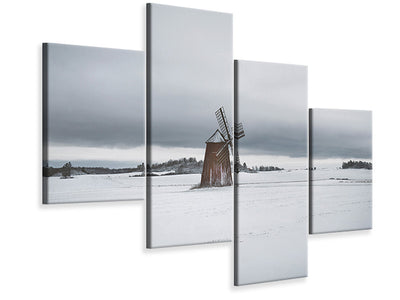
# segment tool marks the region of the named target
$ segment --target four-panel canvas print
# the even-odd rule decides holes
[[[233,62],[232,39],[232,14],[156,4],[148,4],[146,10],[146,52],[48,43],[43,44],[43,204],[146,199],[146,247],[151,248],[234,241],[234,285],[242,285],[307,276],[307,234],[367,229],[372,228],[372,112],[367,111],[307,108],[307,66],[237,60]]]
[[[310,109],[310,228],[310,233],[320,233],[367,229],[372,229],[372,111],[329,109]]]
[[[233,78],[232,33],[232,14],[153,4],[148,4],[147,9],[147,177],[147,247],[151,248],[171,246],[229,241],[232,235],[233,185],[231,164],[232,160]]]
[[[143,51],[136,51],[49,43],[43,45],[43,203],[48,204],[122,200],[139,200],[144,198],[145,187],[144,174],[145,148],[144,143],[144,106],[145,84],[144,71],[145,60]]]
[[[239,124],[245,135],[236,141],[235,147],[237,155],[235,170],[235,219],[234,242],[235,270],[235,285],[239,285],[307,276],[308,199],[307,114],[307,67],[294,65],[244,61],[235,61],[235,124]]]

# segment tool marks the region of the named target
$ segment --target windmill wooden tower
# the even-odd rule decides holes
[[[222,107],[215,112],[219,127],[206,142],[206,148],[200,187],[224,186],[228,186],[233,184],[232,178],[230,158],[230,150],[233,155],[233,138],[232,131],[225,114],[224,108]],[[235,127],[235,138],[239,139],[244,136],[243,125],[238,123]],[[235,164],[238,158],[239,157],[235,158]]]

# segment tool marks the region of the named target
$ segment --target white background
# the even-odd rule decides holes
[[[139,299],[143,298],[208,299],[227,297],[249,299],[356,299],[398,298],[400,205],[399,188],[399,144],[400,54],[399,34],[400,22],[398,1],[295,1],[282,0],[276,1],[177,1],[171,0],[164,3],[234,13],[234,57],[241,59],[309,65],[309,106],[313,107],[371,109],[374,115],[374,229],[370,231],[311,236],[309,240],[309,278],[241,287],[233,287],[232,247],[231,243],[152,250],[145,250],[144,202],[41,206],[41,42],[52,42],[144,50],[145,1],[4,1],[0,5],[0,43],[1,154],[0,189],[0,299]]]

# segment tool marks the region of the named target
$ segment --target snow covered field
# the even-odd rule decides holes
[[[253,173],[239,173],[238,200],[238,219],[236,241],[236,275],[238,284],[244,284],[291,278],[307,276],[307,246],[308,224],[308,170],[297,170],[287,171],[277,171]]]
[[[312,225],[313,233],[318,233],[340,231],[362,229],[370,229],[372,226],[372,170],[360,169],[346,169],[325,168],[312,171],[312,180],[311,185],[312,189]]]
[[[151,216],[151,247],[158,247],[229,241],[232,239],[233,223],[232,215],[233,207],[233,186],[209,188],[193,189],[193,187],[199,184],[201,179],[201,174],[186,174],[188,175],[156,176],[151,178],[151,211],[147,211]]]
[[[43,178],[43,180],[47,181],[48,189],[48,203],[67,203],[84,202],[103,201],[126,200],[143,200],[145,196],[145,181],[144,177],[128,177],[141,174],[138,172],[136,173],[113,174],[79,175],[74,175],[74,177],[70,179],[61,179],[58,177],[53,177]]]

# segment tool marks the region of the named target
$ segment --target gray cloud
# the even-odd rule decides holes
[[[151,114],[151,144],[172,147],[184,147],[203,148],[205,141],[218,127],[214,113],[220,106],[224,106],[228,118],[232,119],[233,93],[232,24],[232,16],[228,14],[152,4],[151,9],[152,18],[151,29],[151,73],[152,91]]]
[[[278,155],[294,157],[307,157],[307,68],[302,66],[244,61],[238,61],[238,101],[237,105],[238,121],[243,123],[246,136],[240,140],[239,145],[240,153],[251,154]]]
[[[137,51],[55,44],[48,44],[48,124],[49,142],[56,145],[77,146],[111,147],[124,148],[144,145],[144,53]]]
[[[351,158],[372,159],[372,112],[368,111],[347,110],[329,109],[312,109],[312,156],[317,159],[330,158]]]

